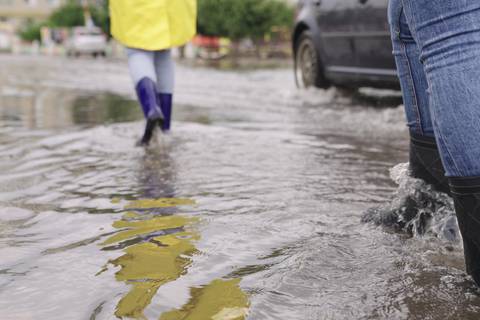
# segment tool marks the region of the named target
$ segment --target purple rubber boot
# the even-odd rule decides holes
[[[172,94],[167,94],[161,93],[157,95],[158,99],[158,103],[164,116],[164,120],[160,125],[161,130],[165,132],[165,131],[169,131],[171,126],[172,106],[172,102],[173,98]]]
[[[164,124],[165,118],[157,100],[157,90],[156,83],[151,79],[146,77],[139,81],[136,87],[137,96],[142,108],[144,115],[147,120],[143,137],[137,144],[141,146],[147,146],[150,142],[153,136],[155,128],[158,124],[161,128]]]

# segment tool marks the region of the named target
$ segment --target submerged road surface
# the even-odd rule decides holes
[[[390,202],[396,187],[389,175],[389,168],[407,160],[407,133],[401,108],[393,106],[379,108],[377,99],[343,95],[335,90],[299,91],[295,89],[291,70],[227,71],[178,66],[175,118],[172,134],[161,136],[148,150],[134,147],[143,125],[124,62],[0,56],[0,320],[36,319],[192,319],[196,320],[279,319],[297,320],[336,319],[476,319],[480,318],[480,297],[464,271],[461,245],[432,232],[415,236],[360,222],[363,212],[372,207]]]

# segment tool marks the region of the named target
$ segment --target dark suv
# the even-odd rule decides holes
[[[293,43],[295,62],[295,71],[297,83],[300,87],[314,86],[325,89],[331,85],[349,87],[370,86],[382,88],[399,88],[392,51],[387,15],[387,8],[388,0],[299,0],[298,9],[298,14],[293,35]]]

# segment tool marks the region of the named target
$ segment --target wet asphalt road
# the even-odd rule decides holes
[[[422,236],[411,236],[360,222],[363,212],[373,206],[390,202],[396,187],[389,175],[389,168],[408,159],[407,133],[398,99],[369,89],[362,94],[345,94],[334,89],[297,91],[290,68],[231,71],[178,65],[173,133],[158,137],[150,149],[134,148],[143,125],[124,61],[67,60],[60,58],[0,56],[0,319],[294,319],[479,319],[480,299],[470,280],[464,275],[461,246],[432,233]]]

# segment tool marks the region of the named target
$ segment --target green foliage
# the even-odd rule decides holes
[[[106,1],[102,6],[90,6],[89,10],[90,10],[92,17],[93,20],[96,26],[100,27],[106,35],[110,35],[110,22],[109,18],[108,5]]]
[[[259,39],[263,37],[271,31],[272,27],[290,27],[293,23],[293,8],[282,1],[276,0],[198,0],[199,8],[198,27],[199,33],[206,35],[229,37],[234,40],[245,38]]]
[[[84,21],[84,16],[83,9],[81,5],[73,1],[69,1],[68,3],[59,8],[51,14],[49,20],[52,26],[57,27],[71,27],[80,26],[84,25],[85,19]]]
[[[84,9],[78,2],[70,1],[52,13],[49,19],[50,24],[55,27],[69,27],[82,26],[85,24]],[[101,5],[96,5],[98,6],[90,5],[88,8],[89,11],[95,24],[95,25],[99,26],[107,35],[109,31],[108,5],[106,1]]]
[[[27,41],[31,41],[40,40],[41,36],[40,30],[44,26],[48,26],[53,28],[64,27],[71,27],[82,26],[85,24],[84,9],[79,3],[72,0],[68,2],[53,12],[47,21],[39,23],[29,22],[20,30],[19,34],[22,40]],[[94,23],[102,29],[104,33],[109,34],[109,28],[108,5],[106,1],[101,5],[94,6],[92,5],[88,8],[91,14]]]
[[[40,41],[41,39],[41,28],[47,24],[45,22],[39,23],[29,21],[19,32],[19,35],[22,40],[27,42]]]
[[[225,0],[198,0],[198,18],[197,22],[198,26],[198,32],[203,35],[218,36],[229,37],[229,20],[234,13],[235,9],[231,4],[237,1]]]

